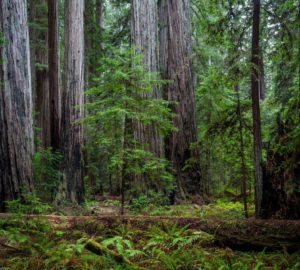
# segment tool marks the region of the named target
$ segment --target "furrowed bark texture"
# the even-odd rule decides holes
[[[132,44],[134,44],[136,52],[143,54],[143,63],[145,66],[147,72],[158,72],[158,33],[157,2],[153,0],[132,0],[132,21],[131,28]],[[159,157],[163,157],[162,140],[156,128],[154,125],[143,125],[142,123],[136,122],[134,125],[134,134],[137,144]],[[153,98],[157,99],[161,97],[158,87],[154,87],[152,92],[143,94],[144,97]],[[147,180],[145,176],[140,175],[135,177],[138,182],[145,186]]]
[[[32,96],[32,109],[34,113],[36,110],[35,108],[36,92],[35,93],[36,86],[35,84],[36,80],[35,76],[36,72],[35,66],[35,62],[36,36],[36,30],[32,27],[29,26],[29,34],[30,42],[29,40],[30,50],[30,56],[31,72],[31,76]],[[36,11],[35,4],[36,0],[28,0],[28,21],[32,23],[35,19],[36,15]]]
[[[48,0],[48,54],[49,76],[49,90],[50,112],[50,128],[51,144],[52,148],[56,150],[60,148],[60,130],[61,108],[61,101],[60,78],[60,60],[59,56],[60,52],[59,49],[59,12],[58,8],[59,2],[58,0]]]
[[[4,34],[5,44],[1,45],[0,80],[0,210],[5,210],[4,201],[15,199],[20,197],[22,190],[30,191],[32,187],[31,183],[32,171],[33,136],[31,83],[29,41],[29,37],[27,15],[27,3],[23,0],[12,0],[8,1],[0,1],[0,31]]]
[[[50,147],[50,111],[49,94],[48,49],[47,41],[48,37],[47,22],[47,2],[44,0],[30,0],[30,22],[33,24],[30,30],[31,60],[32,87],[34,95],[33,99],[34,101],[33,107],[36,113],[34,125],[40,129],[36,135],[40,140],[41,145],[44,147]]]
[[[95,19],[94,21],[95,13],[95,3],[92,1],[85,1],[84,14],[84,39],[85,44],[84,45],[85,51],[84,55],[85,59],[85,65],[84,63],[85,70],[84,79],[85,83],[85,87],[86,89],[91,88],[91,84],[94,74],[95,68],[96,68],[93,64],[93,54],[94,56],[93,47],[93,40],[96,34],[95,27]],[[85,97],[88,98],[90,97]]]
[[[46,66],[39,69],[36,69],[36,97],[35,104],[36,104],[35,108],[38,114],[37,121],[36,125],[40,128],[39,135],[42,146],[46,148],[50,146],[51,142],[50,131],[50,114],[49,91],[49,85],[48,68],[46,65],[48,66],[48,55],[43,52],[37,52],[37,60],[40,64],[44,65]]]
[[[83,116],[83,92],[84,82],[83,78],[84,74],[84,43],[83,20],[84,1],[82,0],[75,1],[71,0],[65,0],[65,56],[63,100],[62,119],[62,136],[64,159],[63,165],[64,175],[64,190],[62,195],[64,199],[73,203],[82,203],[84,200],[84,194],[82,154],[83,132],[82,125],[75,122]]]
[[[179,130],[173,133],[167,138],[165,144],[166,156],[172,163],[176,175],[178,190],[182,196],[186,190],[190,193],[201,193],[203,188],[200,179],[199,154],[197,150],[191,150],[191,144],[197,142],[197,134],[195,108],[195,97],[191,66],[191,32],[190,27],[189,0],[178,1],[166,0],[162,0],[160,4],[160,64],[162,72],[162,78],[173,81],[164,88],[164,95],[167,100],[176,103],[172,105],[172,110],[176,115],[173,120],[174,126]],[[193,161],[188,168],[184,170],[187,160]]]
[[[260,102],[259,89],[260,80],[259,71],[259,66],[260,62],[259,57],[259,35],[260,13],[260,0],[253,0],[253,17],[252,40],[252,57],[251,61],[252,65],[251,84],[252,102],[253,125],[254,147],[254,167],[255,189],[255,200],[256,216],[258,217],[262,216],[262,211],[261,207],[263,190],[263,185],[262,162],[262,145],[261,130],[260,111],[260,107],[259,100]]]

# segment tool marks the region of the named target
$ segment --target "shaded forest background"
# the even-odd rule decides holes
[[[57,205],[80,204],[101,195],[119,196],[123,204],[141,196],[161,198],[172,204],[188,200],[206,204],[214,197],[227,195],[243,198],[245,213],[247,217],[247,203],[255,203],[256,217],[300,219],[300,131],[299,127],[300,105],[299,71],[300,45],[299,27],[300,11],[298,0],[260,1],[218,1],[186,0],[178,1],[164,0],[158,1],[50,0],[9,0],[0,3],[1,59],[0,82],[0,209],[6,211],[6,201],[20,198],[25,202],[29,192],[33,192],[43,200]]]

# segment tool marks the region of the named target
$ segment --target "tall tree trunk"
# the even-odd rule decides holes
[[[62,135],[64,159],[63,165],[64,175],[64,193],[62,194],[64,199],[73,203],[82,203],[84,199],[83,166],[82,148],[83,142],[83,132],[82,125],[75,122],[83,116],[83,94],[84,82],[83,78],[84,74],[84,43],[83,20],[84,0],[65,0],[65,55],[63,103],[64,104],[62,112]]]
[[[132,43],[135,47],[136,53],[140,53],[144,55],[143,62],[147,72],[158,72],[158,30],[157,7],[156,1],[140,0],[132,0],[132,16],[131,31]],[[151,152],[158,157],[163,157],[162,140],[155,126],[146,126],[141,123],[136,122],[134,125],[134,133],[135,139],[138,145],[146,150]],[[147,98],[160,98],[160,92],[158,87],[154,87],[152,93],[142,94]],[[142,184],[145,188],[149,188],[149,183],[147,183],[146,175],[135,176],[137,182]]]
[[[93,78],[93,69],[95,68],[92,63],[92,53],[93,37],[95,34],[95,2],[92,0],[85,0],[84,3],[84,51],[84,89],[88,89],[92,87],[91,83]],[[92,155],[88,153],[88,151],[83,148],[83,156],[84,166],[85,164],[83,173],[87,176],[88,181],[88,185],[94,195],[96,191],[96,176],[93,169],[89,168],[90,160]],[[84,103],[91,102],[91,97],[84,94]],[[84,136],[84,144],[87,146],[89,138]],[[88,115],[88,110],[84,110],[84,116]]]
[[[35,87],[34,90],[35,95],[34,100],[34,108],[37,113],[35,125],[41,130],[37,134],[43,147],[50,147],[50,108],[49,93],[48,50],[48,46],[47,42],[48,38],[47,5],[47,0],[31,0],[30,4],[31,4],[30,8],[31,18],[33,25],[30,32],[31,36],[31,51],[35,54],[31,57],[32,59],[34,68],[33,71],[35,72],[32,80]]]
[[[85,82],[85,86],[87,89],[92,86],[90,85],[95,67],[93,65],[93,58],[92,60],[93,52],[93,39],[95,34],[95,5],[94,1],[88,0],[85,1],[84,14],[84,41],[85,55],[84,53],[85,61],[85,73],[84,78]]]
[[[101,29],[99,24],[103,22],[102,9],[103,11],[103,0],[85,0],[84,19],[84,37],[85,45],[84,43],[85,53],[85,73],[84,77],[85,79],[85,88],[87,89],[91,88],[96,84],[93,80],[96,75],[97,77],[96,71],[98,67],[98,60],[101,55],[102,46],[100,37]],[[84,168],[84,173],[87,177],[89,182],[89,186],[93,193],[95,194],[100,191],[97,187],[97,173],[91,168],[90,164],[98,162],[99,171],[103,172],[101,179],[103,180],[100,182],[105,182],[109,181],[108,175],[104,173],[104,172],[107,167],[107,161],[100,156],[94,157],[96,156],[84,150],[83,155],[85,167]],[[85,95],[85,102],[92,102],[93,98]],[[93,140],[93,138],[85,137],[85,144],[89,144],[89,140]],[[90,111],[86,110],[83,112],[87,115]]]
[[[251,84],[252,101],[253,123],[254,149],[254,167],[255,189],[255,206],[256,216],[259,217],[262,215],[261,211],[262,211],[261,207],[263,188],[262,160],[262,145],[261,128],[260,111],[260,107],[259,100],[260,102],[259,91],[259,62],[260,64],[259,55],[259,41],[260,33],[259,35],[260,15],[260,0],[253,0],[253,17],[252,40],[252,57],[251,61],[252,65]]]
[[[36,10],[35,5],[37,0],[28,0],[28,15],[29,27],[29,31],[30,43],[29,41],[30,47],[30,55],[31,71],[31,75],[32,95],[32,109],[34,113],[36,110],[35,106],[36,94],[35,90],[36,88],[36,83],[35,85],[36,80],[35,76],[36,72],[35,65],[35,59],[36,39],[36,31],[35,27],[31,26],[30,28],[30,23],[34,22],[36,15]]]
[[[30,66],[29,35],[27,17],[27,2],[23,0],[11,0],[9,1],[0,1],[0,31],[4,33],[5,44],[0,47],[1,62],[0,71],[0,173],[0,210],[5,210],[4,202],[8,200],[19,198],[23,190],[28,191],[32,190],[32,165],[33,143],[32,96]]]
[[[174,126],[179,130],[174,132],[167,138],[165,143],[166,157],[172,162],[176,177],[179,194],[184,197],[184,192],[195,193],[203,192],[203,187],[200,177],[199,154],[197,150],[192,150],[191,145],[197,142],[197,133],[195,109],[195,97],[191,66],[191,38],[189,4],[189,0],[176,1],[168,0],[161,0],[160,5],[160,64],[162,71],[162,78],[173,81],[164,88],[164,95],[167,100],[176,103],[172,105],[172,110],[176,115],[173,120]],[[188,166],[185,165],[188,160],[189,162]]]
[[[85,0],[84,16],[84,20],[85,56],[85,86],[90,89],[93,85],[93,78],[95,77],[99,58],[102,52],[102,43],[101,32],[103,28],[104,18],[104,11],[103,0]]]
[[[239,124],[239,131],[240,147],[241,163],[242,183],[243,200],[244,204],[244,213],[246,218],[248,218],[247,196],[247,181],[246,172],[245,153],[244,146],[243,129],[243,125],[241,109],[240,96],[240,88],[238,84],[235,86],[235,90],[237,95],[237,113]]]
[[[126,115],[125,115],[122,126],[123,126],[123,130],[122,147],[121,158],[122,168],[120,172],[120,179],[119,179],[121,198],[121,209],[120,214],[123,215],[124,215],[125,195],[126,190],[125,189],[126,182],[127,178],[126,171],[127,164],[125,154],[126,149],[129,147],[128,144],[128,131],[130,130],[129,123],[129,122]]]
[[[266,87],[265,76],[264,67],[263,54],[264,53],[260,52],[259,67],[259,92],[260,100],[265,100],[266,94]]]
[[[49,74],[49,90],[50,110],[50,114],[51,144],[52,148],[56,150],[60,148],[60,130],[61,108],[61,102],[60,79],[60,60],[59,53],[60,55],[59,44],[60,46],[59,39],[59,0],[48,0],[48,52]]]
[[[37,114],[38,112],[37,119],[37,125],[40,129],[39,134],[42,146],[46,148],[50,146],[51,142],[50,143],[51,138],[50,127],[50,110],[49,91],[48,54],[48,49],[46,44],[45,47],[36,51],[36,63],[39,65],[36,68],[36,94],[35,107]],[[44,45],[47,41],[47,35],[45,32],[39,41],[40,43],[42,40]]]

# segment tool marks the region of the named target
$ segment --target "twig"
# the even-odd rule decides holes
[[[0,245],[7,248],[12,249],[16,251],[20,252],[20,249],[17,248],[13,246],[0,242]]]

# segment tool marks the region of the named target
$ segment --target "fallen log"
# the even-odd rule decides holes
[[[284,249],[290,251],[300,250],[300,221],[294,220],[264,220],[252,219],[230,220],[211,219],[172,217],[162,216],[158,217],[148,216],[58,216],[52,215],[46,216],[26,215],[25,218],[42,217],[47,218],[56,228],[61,230],[66,229],[76,229],[84,232],[90,235],[95,235],[104,228],[115,228],[122,224],[143,230],[147,230],[151,226],[170,226],[174,225],[181,226],[187,226],[191,229],[203,231],[214,235],[217,244],[227,246],[233,249],[244,250],[262,250],[266,248],[270,250]],[[0,218],[8,218],[10,214],[0,214]]]
[[[191,229],[203,231],[213,235],[216,240],[216,244],[223,246],[227,246],[233,249],[242,250],[264,250],[262,249],[273,250],[283,249],[292,252],[300,249],[300,221],[276,220],[255,220],[257,219],[227,221],[216,219],[209,219],[205,220],[198,218],[162,217],[115,217],[98,217],[94,219],[82,221],[83,220],[74,219],[71,226],[76,229],[83,230],[91,235],[97,233],[97,225],[113,228],[117,228],[120,224],[129,225],[134,228],[145,230],[153,225],[162,227],[175,225],[180,226],[186,226]]]

